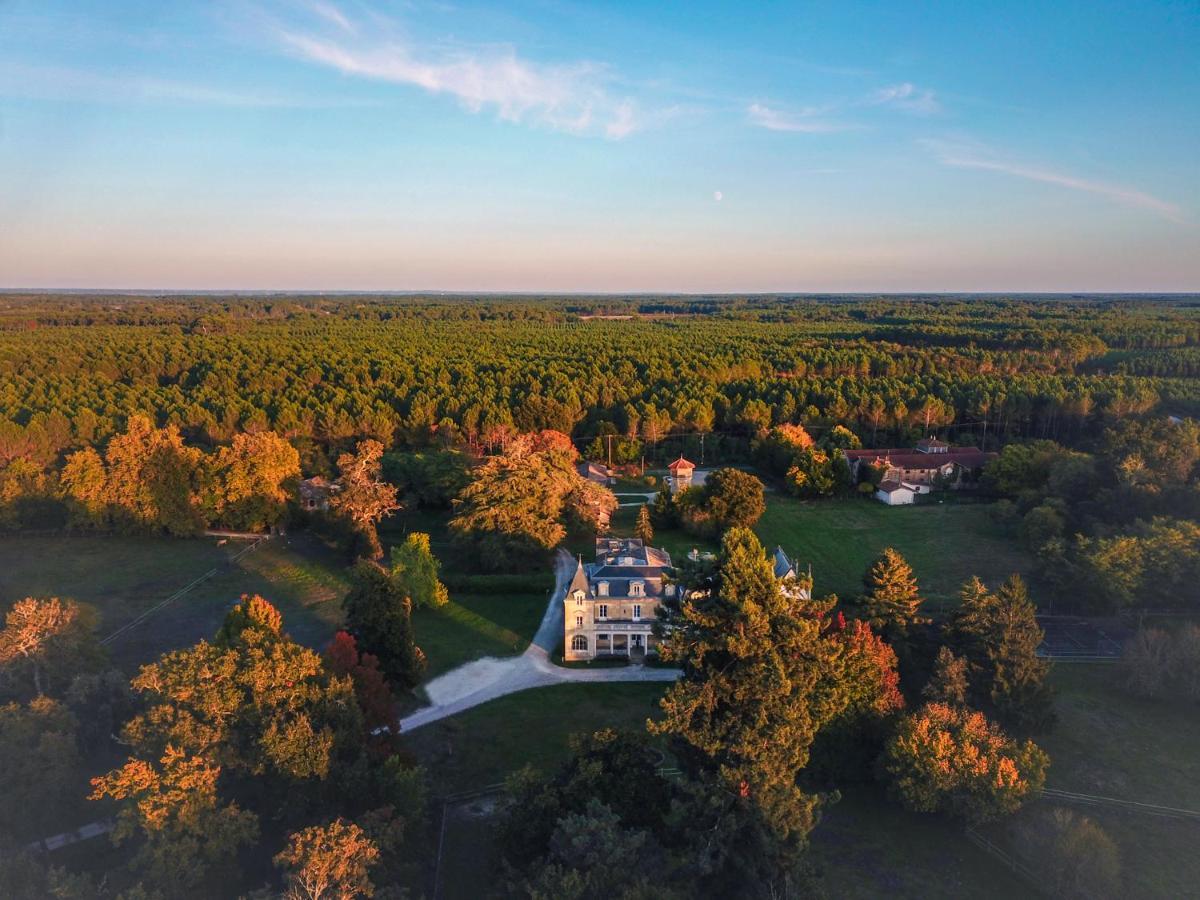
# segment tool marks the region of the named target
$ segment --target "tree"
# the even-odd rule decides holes
[[[731,468],[721,468],[709,474],[704,485],[704,505],[708,514],[721,530],[736,527],[748,528],[757,522],[765,510],[763,484],[758,478],[740,470]]]
[[[211,482],[207,494],[216,519],[229,527],[244,530],[260,530],[277,524],[283,517],[300,475],[300,457],[295,447],[274,432],[266,431],[253,434],[241,433],[234,436],[232,445],[218,449],[213,460]]]
[[[1052,694],[1046,681],[1050,664],[1036,654],[1045,634],[1036,621],[1036,611],[1022,579],[1014,574],[995,594],[989,593],[977,578],[964,584],[959,609],[949,625],[950,642],[968,659],[971,675],[971,696],[975,703],[989,706],[1001,720],[1019,729],[1032,731],[1045,728],[1053,721]]]
[[[396,701],[380,667],[378,658],[368,653],[360,654],[354,637],[345,631],[338,631],[326,651],[326,657],[330,669],[335,675],[352,677],[355,694],[363,714],[366,727],[373,732],[377,729],[398,730]]]
[[[135,857],[135,866],[166,891],[198,888],[215,866],[229,867],[239,847],[253,843],[258,837],[258,817],[232,803],[222,803],[216,790],[221,768],[169,745],[157,762],[131,758],[123,767],[93,780],[92,800],[108,798],[123,802],[111,839],[118,845],[136,835],[144,840]]]
[[[199,450],[184,446],[178,427],[171,425],[159,430],[146,416],[134,415],[128,421],[126,432],[113,438],[105,451],[105,499],[119,529],[138,531],[161,531],[173,535],[186,536],[198,533],[204,524],[199,495],[201,487],[202,455]]]
[[[392,548],[390,573],[400,592],[411,598],[415,607],[443,607],[449,600],[447,588],[439,580],[440,565],[430,548],[430,535],[419,532],[413,532],[408,534],[403,544]]]
[[[647,723],[652,733],[671,735],[687,768],[701,777],[713,778],[732,794],[770,837],[774,876],[786,878],[816,821],[820,800],[797,787],[796,776],[808,761],[809,749],[820,725],[841,709],[820,687],[827,678],[836,650],[821,634],[826,608],[803,600],[795,593],[782,591],[758,538],[747,528],[731,528],[725,535],[714,577],[688,585],[662,645],[663,657],[682,663],[683,674],[662,699],[664,719]]]
[[[338,819],[324,826],[312,826],[289,836],[287,847],[274,858],[275,866],[283,870],[286,887],[284,897],[288,900],[349,900],[374,896],[374,886],[369,877],[369,871],[379,860],[380,848],[357,824]]]
[[[65,705],[44,696],[37,696],[26,705],[11,703],[0,706],[0,795],[4,798],[0,806],[0,830],[27,839],[43,836],[45,828],[56,829],[78,795],[81,762],[76,746],[77,721]]]
[[[953,706],[966,706],[969,688],[967,659],[957,656],[945,645],[939,649],[935,662],[935,669],[930,679],[922,690],[922,697],[929,702],[935,702]]]
[[[1049,759],[1031,740],[1018,745],[978,711],[930,702],[913,714],[902,719],[885,748],[882,764],[890,780],[889,791],[909,810],[921,812],[944,812],[971,822],[984,822],[1015,812],[1024,802],[1040,793]]]
[[[0,671],[12,678],[29,675],[35,695],[63,689],[76,673],[96,668],[103,655],[94,635],[96,617],[93,610],[72,600],[65,601],[52,597],[44,599],[27,598],[17,601],[5,615],[5,627],[0,632]]]
[[[654,534],[654,530],[648,505],[643,504],[639,510],[634,530],[634,535],[648,545],[652,542]]]
[[[1054,808],[1039,810],[1027,818],[1017,832],[1016,844],[1019,853],[1032,863],[1032,867],[1046,882],[1053,896],[1078,900],[1095,900],[1118,897],[1121,891],[1121,860],[1117,846],[1104,830],[1089,817],[1068,809]]]
[[[450,528],[456,542],[468,549],[488,569],[513,569],[538,559],[559,544],[567,534],[566,523],[594,531],[617,504],[610,491],[581,477],[575,468],[572,454],[556,449],[532,451],[525,440],[515,440],[506,452],[489,458],[475,470],[473,480],[458,498]]]
[[[68,523],[71,527],[94,529],[106,528],[109,523],[107,474],[100,454],[90,446],[69,455],[59,476],[60,487],[68,505]]]
[[[374,440],[366,440],[359,443],[354,454],[344,453],[338,457],[337,465],[341,475],[339,482],[341,489],[331,497],[330,504],[333,510],[348,519],[367,543],[370,558],[377,558],[383,554],[376,532],[376,525],[383,517],[401,508],[396,488],[381,480],[382,444]]]
[[[415,687],[419,683],[426,665],[425,656],[415,642],[411,619],[412,601],[399,587],[387,571],[373,562],[360,560],[351,571],[352,587],[342,602],[347,628],[356,638],[361,649],[377,657],[384,672],[392,682],[405,688]]]
[[[861,603],[872,626],[891,635],[905,635],[912,624],[918,621],[917,615],[923,599],[920,595],[916,578],[910,566],[894,548],[887,547],[864,576],[865,594]]]

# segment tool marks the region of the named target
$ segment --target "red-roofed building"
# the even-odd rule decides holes
[[[691,485],[696,466],[681,455],[678,459],[667,466],[671,477],[671,490],[675,493]]]
[[[999,454],[981,451],[978,447],[953,447],[932,437],[918,442],[916,449],[893,448],[869,450],[845,450],[844,454],[856,480],[860,480],[862,466],[881,466],[885,469],[881,483],[902,484],[913,487],[920,493],[927,493],[932,486],[940,481],[953,489],[973,486],[981,469]]]

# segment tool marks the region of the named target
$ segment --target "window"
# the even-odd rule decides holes
[[[598,589],[598,594],[601,596],[608,596],[608,583],[603,581],[598,583],[597,587]]]
[[[633,618],[635,621],[641,619],[642,613],[642,607],[639,603],[639,605],[634,605],[633,610]]]
[[[584,619],[582,615],[578,615],[580,616],[576,616],[576,627],[582,627],[584,623]]]
[[[644,596],[644,583],[640,581],[630,582],[630,596],[635,596],[637,597]]]
[[[582,635],[576,635],[572,640],[572,650],[579,651],[586,651],[588,648],[588,642],[586,637]]]
[[[584,591],[577,591],[573,594],[577,605],[582,605],[584,598]]]
[[[604,620],[608,619],[608,606],[604,604],[599,605],[598,614],[599,619]]]

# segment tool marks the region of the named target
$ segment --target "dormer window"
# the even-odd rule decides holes
[[[585,595],[583,591],[576,591],[573,595],[577,605],[582,605]]]
[[[644,583],[640,581],[631,581],[629,587],[630,596],[639,597],[644,596]]]
[[[608,596],[609,593],[608,588],[609,586],[607,582],[602,581],[597,583],[597,592],[599,596]]]

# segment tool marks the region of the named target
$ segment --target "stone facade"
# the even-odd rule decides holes
[[[667,582],[673,570],[669,554],[664,550],[646,546],[637,538],[602,538],[596,539],[596,561],[586,564],[580,561],[564,597],[564,651],[566,660],[586,660],[610,656],[626,656],[638,660],[655,647],[656,639],[652,632],[660,602],[665,598],[674,596],[675,586]]]

